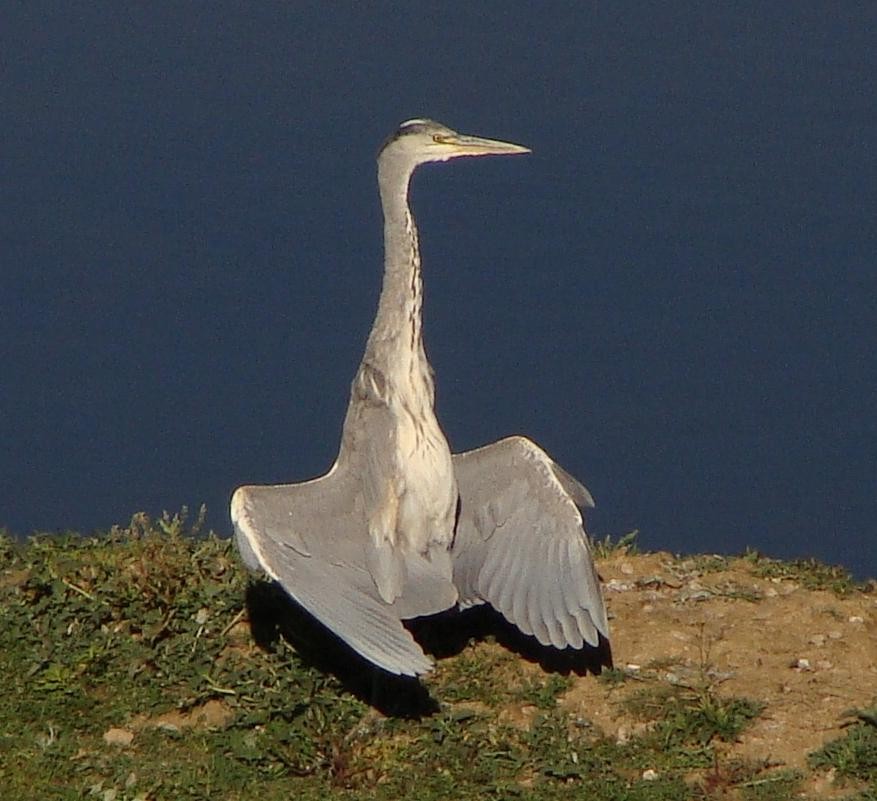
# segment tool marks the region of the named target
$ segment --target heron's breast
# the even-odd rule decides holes
[[[399,526],[410,545],[422,551],[431,543],[450,543],[456,506],[457,491],[449,447],[430,406],[428,410],[401,409],[397,425],[397,462],[403,477],[400,504]]]

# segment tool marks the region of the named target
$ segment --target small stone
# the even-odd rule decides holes
[[[864,623],[864,618],[858,615],[854,615],[849,617],[848,622],[855,624],[860,624]]]
[[[653,769],[648,769],[642,772],[642,779],[645,781],[655,781],[658,777],[658,773]]]
[[[812,670],[811,664],[808,658],[798,658],[792,665],[793,668],[803,671],[807,671]]]
[[[685,601],[693,601],[698,602],[707,600],[713,597],[713,593],[705,588],[693,588],[688,592],[682,592],[680,595],[680,600]]]
[[[776,589],[772,587],[768,587],[764,592],[765,597],[771,597],[769,598],[777,597],[779,594]]]
[[[611,579],[604,585],[606,590],[617,592],[623,592],[630,591],[634,586],[632,582],[627,582],[616,579]]]
[[[160,722],[157,727],[160,730],[166,732],[170,734],[180,734],[180,728],[176,724],[168,722]]]
[[[815,634],[810,637],[808,641],[809,643],[818,647],[824,646],[825,642],[825,635],[821,634]]]
[[[828,638],[834,640],[840,639],[842,636],[842,632],[836,629],[828,632]]]
[[[199,609],[194,618],[196,623],[199,625],[204,625],[207,621],[209,617],[209,610],[203,607]]]
[[[628,562],[623,562],[620,567],[621,572],[625,575],[631,575],[634,573],[634,569],[633,565]]]
[[[107,730],[103,735],[104,742],[109,745],[121,747],[126,747],[130,746],[134,738],[134,733],[125,729],[113,727]]]
[[[831,670],[833,667],[833,663],[827,660],[818,660],[816,663],[816,668],[823,670]]]

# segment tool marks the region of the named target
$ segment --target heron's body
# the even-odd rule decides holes
[[[606,614],[578,506],[594,505],[587,490],[555,464],[539,447],[522,437],[514,437],[453,457],[434,413],[434,384],[421,333],[422,280],[417,230],[408,205],[408,182],[417,165],[456,157],[529,152],[518,145],[461,135],[431,120],[413,120],[403,124],[380,152],[378,173],[384,217],[385,272],[377,314],[351,392],[337,459],[327,475],[301,484],[241,487],[233,495],[231,509],[239,550],[249,566],[263,570],[282,585],[287,592],[366,659],[395,674],[418,674],[432,665],[400,621],[486,601],[545,645],[579,648],[609,635]]]
[[[457,492],[448,444],[435,416],[432,371],[425,354],[421,331],[422,281],[417,229],[407,201],[409,180],[414,167],[404,153],[396,154],[391,142],[379,158],[379,182],[384,213],[385,274],[378,310],[362,361],[352,385],[350,401],[343,429],[339,465],[355,464],[362,479],[362,494],[369,538],[367,563],[383,600],[391,604],[402,593],[408,583],[406,562],[414,555],[425,556],[451,582],[448,550],[452,540]]]

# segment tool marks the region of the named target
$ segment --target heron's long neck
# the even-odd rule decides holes
[[[385,268],[378,310],[366,349],[366,355],[376,366],[385,367],[382,363],[389,357],[395,365],[403,355],[419,356],[422,352],[421,330],[422,286],[420,258],[417,229],[407,201],[410,170],[395,170],[383,167],[378,171],[384,217]]]

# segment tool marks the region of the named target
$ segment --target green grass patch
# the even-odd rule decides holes
[[[460,702],[475,701],[494,708],[506,701],[511,691],[520,690],[524,680],[519,659],[512,653],[494,648],[487,654],[464,650],[454,660],[449,660],[444,670],[426,679],[436,695],[446,702]]]
[[[844,737],[829,742],[822,748],[809,756],[809,764],[814,768],[824,770],[833,769],[839,778],[871,784],[871,792],[877,794],[877,724],[874,719],[874,710],[868,710],[859,714],[860,721],[849,726]]]
[[[467,645],[465,632],[424,682],[398,681],[370,669],[269,584],[247,576],[230,542],[200,531],[201,517],[190,524],[183,513],[152,520],[141,514],[100,536],[36,536],[21,544],[0,534],[0,796],[18,801],[216,799],[389,801],[393,799],[521,799],[525,801],[582,798],[616,801],[680,801],[718,797],[732,784],[753,799],[792,798],[794,783],[756,769],[707,784],[690,781],[691,770],[710,771],[716,763],[715,742],[732,739],[758,711],[757,704],[684,687],[632,695],[631,708],[651,724],[623,741],[603,737],[593,725],[573,719],[558,702],[573,684],[572,673],[529,665],[521,654],[495,644]],[[857,779],[870,756],[866,730],[839,751],[814,758],[816,766],[847,764]],[[619,670],[605,672],[603,680],[623,694],[640,682]],[[530,725],[512,725],[508,709],[526,708]]]
[[[641,688],[628,695],[624,702],[625,709],[649,725],[647,732],[640,737],[634,747],[638,754],[636,764],[644,768],[655,767],[655,753],[661,756],[658,764],[664,766],[683,766],[690,769],[711,767],[715,761],[714,739],[732,743],[747,725],[761,712],[761,705],[748,699],[719,697],[707,686],[696,688],[679,685],[660,684]]]
[[[828,590],[842,597],[856,591],[873,592],[875,587],[873,580],[868,582],[857,582],[849,572],[842,567],[824,564],[814,559],[802,559],[786,562],[769,558],[753,550],[748,550],[743,558],[749,563],[754,575],[763,578],[776,578],[793,581],[810,590]]]

